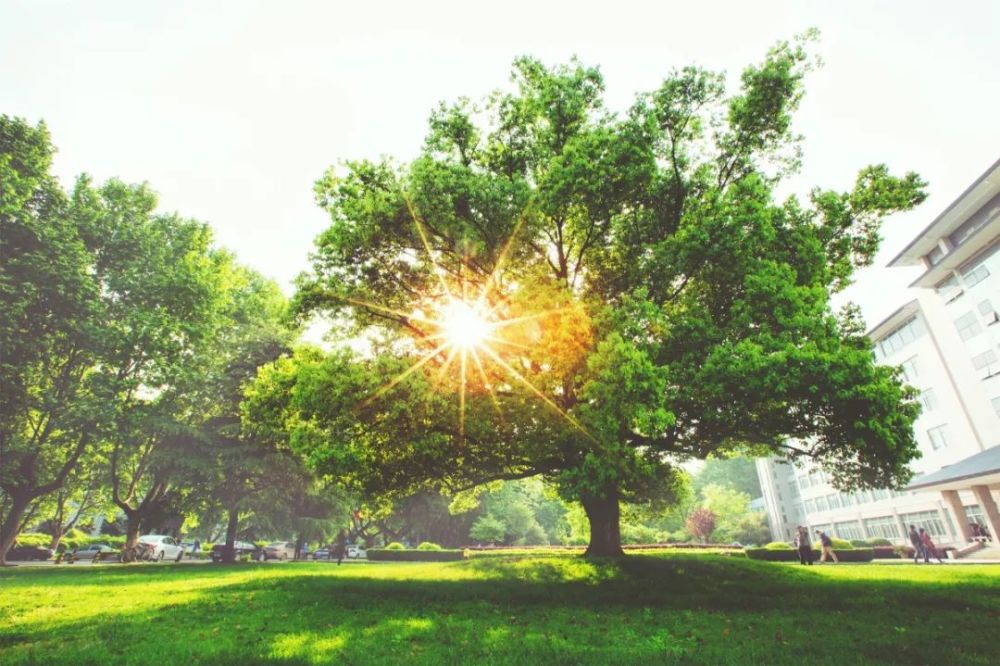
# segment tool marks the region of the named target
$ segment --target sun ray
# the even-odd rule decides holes
[[[506,345],[525,350],[531,350],[535,347],[493,336],[486,336],[482,340],[493,342],[500,344]]]
[[[514,377],[526,386],[538,397],[546,404],[552,408],[561,415],[577,429],[593,441],[597,441],[583,426],[531,383],[530,381],[514,368],[507,363],[488,347],[484,346],[481,348],[499,365]]]
[[[460,423],[459,431],[461,440],[464,440],[465,430],[465,412],[466,390],[467,351],[464,347],[461,351],[460,372]]]
[[[472,347],[471,354],[482,378],[484,388],[489,395],[490,399],[499,418],[503,421],[504,416],[498,400],[493,389],[490,385],[489,380],[482,362],[476,349]]]
[[[341,300],[350,304],[383,312],[430,325],[438,325],[437,321],[428,318],[411,312],[407,313],[403,311],[351,297],[346,297]]]
[[[447,348],[448,344],[443,344],[427,353],[413,365],[378,390],[362,402],[362,406],[366,406],[392,389],[445,349]]]
[[[403,196],[409,212],[413,220],[425,249],[434,269],[434,272],[441,286],[442,293],[450,297],[452,295],[436,261],[425,231],[421,223],[410,198],[404,194]]]
[[[491,289],[496,283],[497,277],[503,266],[506,262],[508,254],[519,231],[526,217],[522,214],[518,219],[515,226],[499,254],[493,270],[485,281],[476,303],[483,305]]]
[[[493,323],[493,328],[501,328],[516,324],[539,319],[551,315],[572,310],[574,308],[568,307],[556,308],[514,318],[501,320]]]

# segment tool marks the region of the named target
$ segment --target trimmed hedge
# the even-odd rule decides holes
[[[772,551],[786,551],[795,550],[792,545],[786,542],[778,541],[776,542],[771,542],[762,547],[765,549]]]
[[[798,562],[798,552],[794,550],[772,550],[764,548],[745,549],[745,555],[751,559],[766,561],[777,561]],[[875,555],[873,549],[856,549],[841,551],[834,549],[840,562],[869,562],[873,560]],[[821,555],[821,551],[813,550],[813,561],[818,562]]]
[[[463,560],[467,557],[464,550],[402,550],[386,548],[382,549],[367,549],[367,560],[373,561],[430,562],[442,562]]]

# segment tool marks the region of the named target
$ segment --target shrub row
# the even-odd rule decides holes
[[[367,558],[371,561],[437,562],[456,561],[466,559],[466,554],[464,550],[404,550],[386,548],[382,549],[367,549]]]
[[[93,544],[105,544],[117,548],[123,548],[126,536],[99,535],[93,538],[77,530],[72,530],[63,537],[60,543],[65,546],[67,550],[71,550],[84,547]],[[42,533],[23,533],[17,537],[16,542],[17,546],[48,548],[52,541],[52,536]]]
[[[792,549],[784,550],[779,550],[764,548],[745,549],[746,556],[752,559],[766,561],[784,561],[791,562],[798,561],[798,552]],[[874,549],[851,549],[844,551],[834,549],[841,562],[870,562],[875,556]],[[821,552],[817,550],[813,550],[813,560],[818,562]]]

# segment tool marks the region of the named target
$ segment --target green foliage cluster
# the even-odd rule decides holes
[[[385,550],[406,550],[406,546],[399,542],[391,542],[385,546]]]
[[[769,550],[794,550],[791,544],[781,541],[774,542],[770,542],[763,546],[764,549]]]
[[[835,537],[830,537],[833,549],[838,552],[844,550],[852,550],[856,548],[851,541],[837,538]],[[821,544],[818,540],[813,543],[813,547],[816,551],[821,549]]]
[[[441,551],[442,547],[438,544],[429,541],[425,541],[418,545],[417,550],[428,551]]]

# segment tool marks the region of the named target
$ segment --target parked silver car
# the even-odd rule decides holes
[[[92,561],[110,560],[114,558],[119,554],[119,550],[106,544],[91,544],[76,550],[72,555],[72,560],[94,560]]]
[[[164,535],[144,535],[139,537],[139,542],[149,545],[153,550],[152,559],[162,561],[166,559],[172,559],[180,563],[184,553],[183,549],[176,540],[172,537]]]
[[[286,560],[295,558],[295,544],[292,542],[273,542],[264,547],[264,552],[266,559]]]

